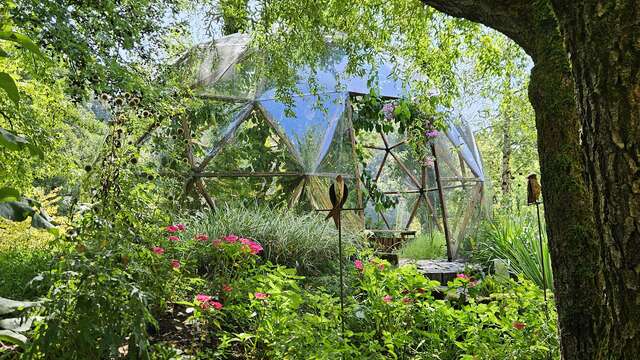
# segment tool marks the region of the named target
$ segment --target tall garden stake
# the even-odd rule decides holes
[[[343,208],[344,205],[348,197],[348,189],[342,176],[338,174],[335,184],[332,184],[329,189],[329,195],[332,205],[332,209],[318,209],[318,211],[329,211],[325,219],[333,218],[336,227],[338,231],[338,242],[339,264],[340,297],[341,315],[341,331],[344,335],[344,287],[343,276],[344,267],[343,263],[342,238],[341,213],[346,210],[351,211],[360,211],[364,208]]]
[[[545,312],[548,321],[547,293],[547,287],[545,265],[544,259],[543,242],[541,221],[540,212],[540,203],[539,199],[541,192],[541,187],[538,181],[536,174],[533,173],[528,176],[527,197],[527,204],[536,206],[537,213],[538,231],[539,237],[540,255],[542,279],[545,305]]]

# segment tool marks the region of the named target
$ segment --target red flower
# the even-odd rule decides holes
[[[207,241],[209,238],[207,234],[199,234],[195,236],[196,240],[203,241]]]
[[[226,284],[223,284],[222,289],[223,291],[228,293],[232,291],[233,289],[230,285]]]
[[[380,271],[384,270],[385,266],[384,263],[379,263],[378,266],[379,270],[382,270]]]
[[[238,236],[233,234],[229,234],[223,238],[225,242],[229,243],[233,243],[237,242],[239,238]]]
[[[408,304],[413,302],[413,300],[407,297],[404,297],[402,300],[402,301],[404,304]]]
[[[355,260],[354,263],[355,268],[359,271],[363,271],[364,267],[362,261],[360,260]]]
[[[215,301],[210,301],[209,303],[215,310],[219,310],[222,309],[223,305],[219,302]]]
[[[216,247],[220,247],[222,243],[222,240],[218,239],[216,239],[212,241],[212,244]]]
[[[383,298],[383,301],[386,303],[390,303],[393,299],[393,297],[389,295],[385,295]]]
[[[183,231],[186,229],[185,225],[180,223],[181,224],[177,224],[174,226],[178,229],[176,230]]]
[[[153,247],[152,250],[155,254],[159,255],[163,255],[165,251],[162,247]]]
[[[171,241],[180,241],[180,238],[178,236],[172,235],[173,236],[169,236],[168,239]]]
[[[516,321],[517,322],[513,322],[512,326],[516,329],[519,330],[523,330],[526,326],[526,324],[522,322]]]
[[[166,231],[171,232],[169,233],[174,233],[178,231],[179,231],[178,227],[174,225],[170,225],[166,227]]]
[[[265,293],[257,292],[254,295],[256,299],[261,299],[259,300],[267,299],[270,295]]]
[[[180,261],[175,259],[171,260],[171,267],[175,269],[179,269],[181,265]]]

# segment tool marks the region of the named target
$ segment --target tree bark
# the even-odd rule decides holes
[[[543,197],[545,202],[545,217],[554,274],[554,288],[561,341],[561,351],[564,359],[592,359],[602,346],[603,327],[607,322],[609,310],[606,306],[607,299],[603,293],[605,274],[601,256],[602,250],[596,236],[592,199],[584,175],[585,161],[580,144],[580,123],[573,94],[573,81],[556,20],[548,3],[544,1],[514,0],[422,0],[426,4],[450,15],[482,23],[507,35],[522,47],[534,60],[529,89],[529,97],[535,111]]]
[[[594,0],[576,1],[552,0],[553,7],[560,23],[571,62],[579,113],[582,127],[582,143],[586,158],[587,184],[593,194],[593,206],[596,215],[595,219],[598,230],[597,239],[602,249],[602,260],[605,270],[605,287],[593,289],[603,293],[607,306],[610,310],[609,318],[599,324],[599,330],[603,339],[596,358],[637,359],[640,355],[640,20],[640,2],[635,0],[599,1]]]

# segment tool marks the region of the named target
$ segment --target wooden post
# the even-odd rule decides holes
[[[443,225],[445,236],[447,248],[447,255],[448,261],[452,261],[453,257],[453,252],[451,246],[451,242],[448,223],[448,218],[446,205],[444,195],[443,189],[440,176],[438,160],[436,153],[435,146],[431,143],[431,148],[432,154],[434,158],[434,167],[435,171],[436,181],[438,188],[439,197],[441,205],[443,221]]]

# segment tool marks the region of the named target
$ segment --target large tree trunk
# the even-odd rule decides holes
[[[545,204],[545,216],[554,273],[554,290],[559,318],[562,356],[566,359],[592,359],[602,346],[603,336],[601,329],[607,322],[606,298],[602,292],[605,274],[603,270],[601,248],[596,236],[591,194],[586,185],[584,174],[585,161],[580,146],[580,124],[573,95],[573,81],[556,22],[550,7],[543,1],[515,0],[422,0],[427,4],[452,16],[461,17],[484,24],[504,33],[525,49],[534,61],[529,88],[529,96],[536,114],[542,188]]]
[[[597,239],[602,249],[602,261],[605,268],[604,286],[594,289],[605,298],[611,316],[599,323],[597,330],[603,338],[596,358],[636,359],[640,358],[640,2],[635,0],[599,1],[593,0],[577,1],[552,0],[564,37],[566,47],[570,55],[579,113],[582,121],[582,141],[586,157],[587,183],[593,195],[593,206],[596,216],[595,220],[598,228]]]

